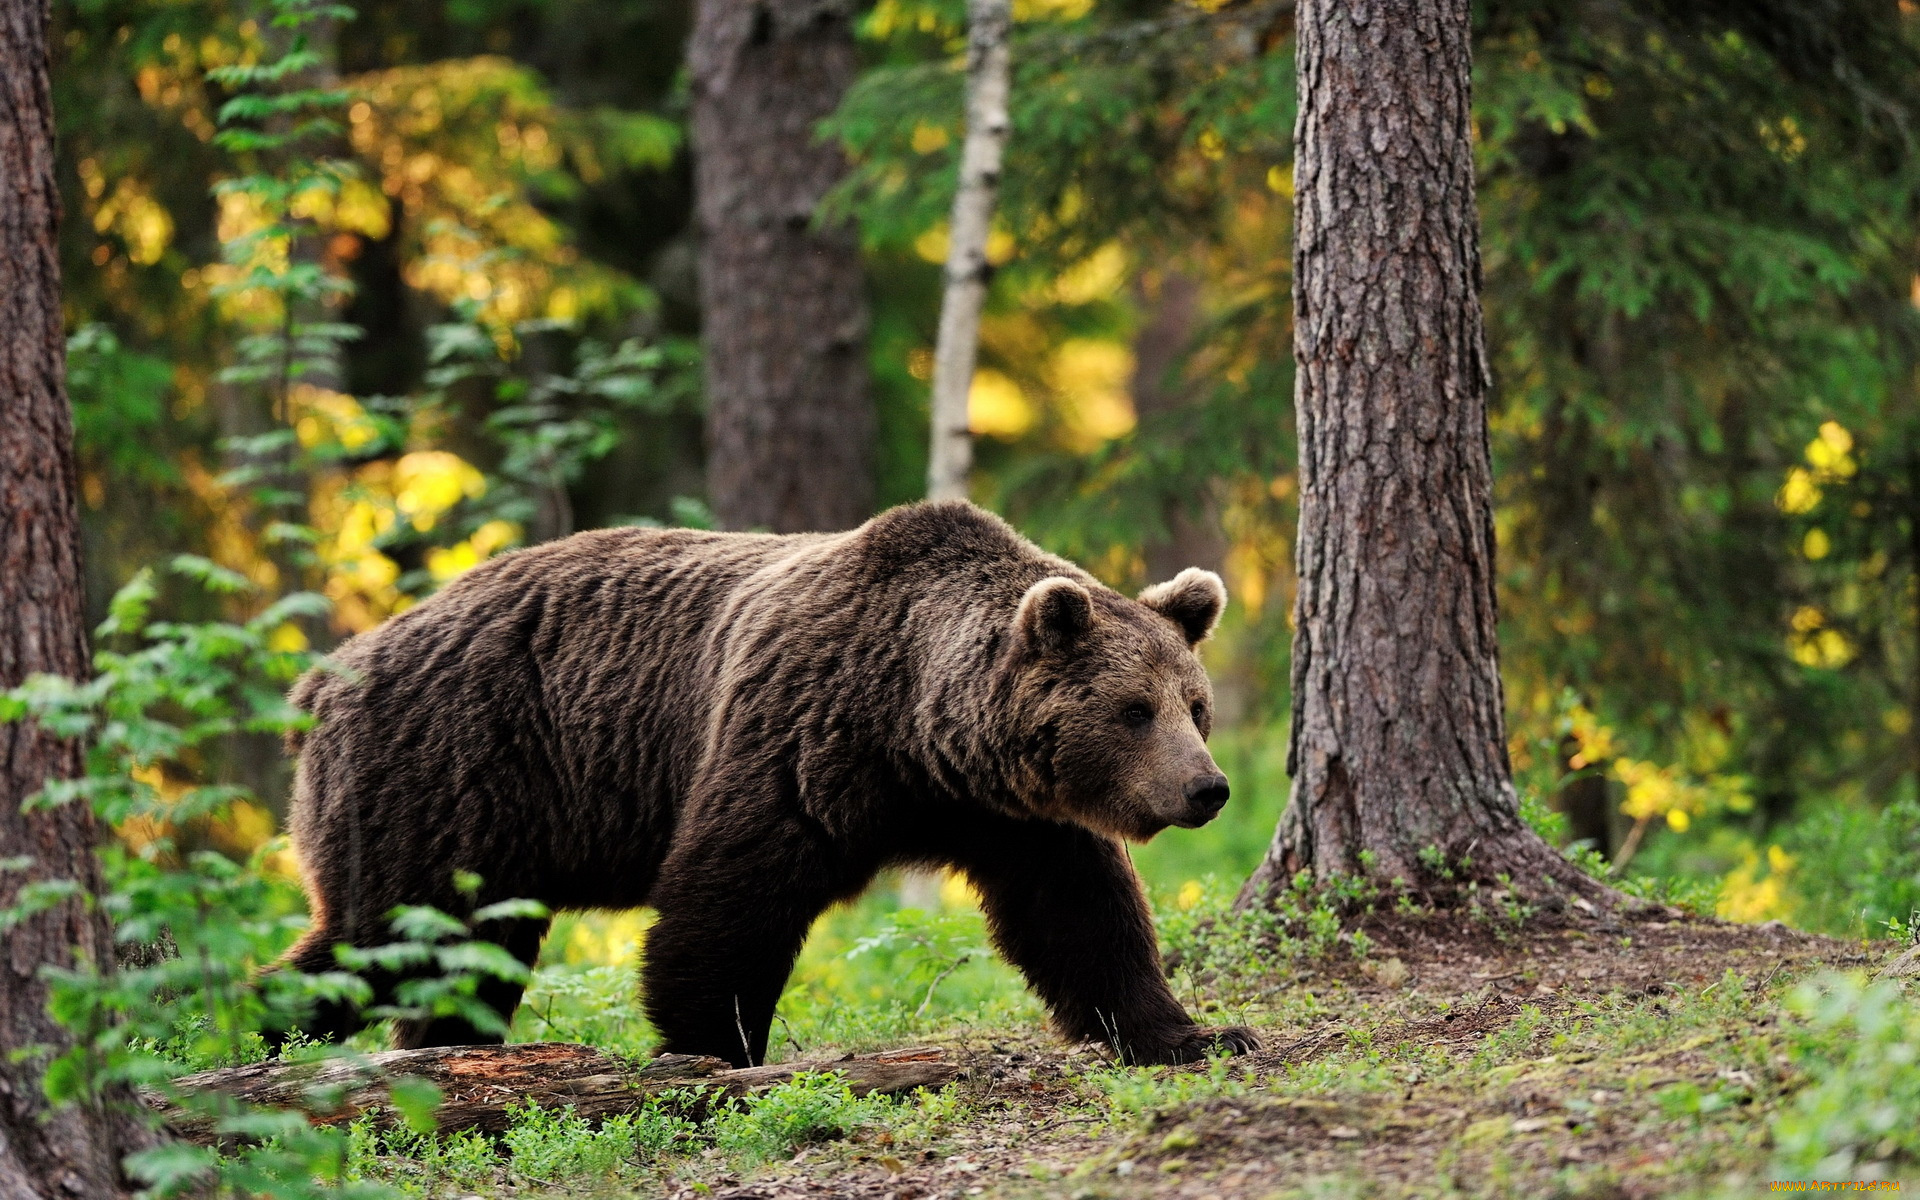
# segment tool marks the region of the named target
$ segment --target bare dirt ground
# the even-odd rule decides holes
[[[1365,959],[1291,969],[1253,1008],[1266,1048],[1231,1065],[1116,1072],[1093,1047],[1061,1048],[1041,1035],[948,1046],[970,1069],[962,1085],[977,1106],[968,1128],[932,1149],[897,1156],[883,1135],[811,1147],[756,1179],[683,1179],[676,1200],[930,1199],[984,1196],[1191,1197],[1472,1195],[1638,1197],[1691,1193],[1718,1186],[1765,1191],[1765,1116],[1794,1086],[1776,999],[1790,983],[1822,967],[1867,967],[1881,955],[1779,925],[1738,926],[1656,909],[1633,918],[1543,917],[1502,929],[1452,913],[1371,917],[1363,926],[1374,944]],[[1704,1113],[1689,1097],[1720,1096]]]

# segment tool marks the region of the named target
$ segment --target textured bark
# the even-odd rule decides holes
[[[944,292],[933,367],[928,495],[929,499],[968,499],[972,454],[968,401],[977,358],[979,323],[991,275],[987,249],[1009,123],[1011,0],[969,0],[969,39],[967,65],[967,124],[950,223]]]
[[[848,0],[699,0],[689,54],[697,211],[702,237],[700,281],[708,406],[708,492],[723,527],[793,532],[849,528],[871,513],[873,416],[864,358],[867,321],[864,275],[853,230],[817,226],[815,209],[845,168],[839,147],[815,138],[815,125],[835,109],[857,68]]]
[[[1523,895],[1604,894],[1521,821],[1507,753],[1496,632],[1494,542],[1471,128],[1470,0],[1303,0],[1296,13],[1299,110],[1296,129],[1295,344],[1301,499],[1289,765],[1294,792],[1267,857],[1242,894],[1246,903],[1301,869],[1438,883],[1420,856],[1430,846],[1479,879],[1507,873]]]
[[[435,1114],[441,1135],[469,1130],[501,1134],[513,1121],[507,1106],[529,1100],[548,1106],[569,1106],[589,1121],[638,1110],[648,1097],[676,1088],[700,1087],[707,1098],[740,1097],[808,1072],[839,1072],[856,1094],[895,1094],[943,1086],[961,1076],[962,1068],[942,1061],[938,1049],[909,1049],[837,1059],[734,1069],[718,1058],[668,1054],[637,1068],[581,1044],[536,1043],[501,1046],[460,1046],[383,1052],[359,1060],[337,1059],[303,1063],[276,1061],[206,1072],[175,1080],[174,1089],[200,1098],[188,1109],[155,1092],[143,1096],[177,1136],[206,1145],[218,1140],[214,1128],[221,1105],[203,1103],[211,1095],[251,1105],[289,1107],[313,1105],[316,1095],[339,1098],[313,1118],[317,1125],[343,1124],[370,1110],[381,1111],[380,1121],[393,1121],[385,1081],[403,1076],[427,1080],[440,1087],[443,1099]]]
[[[48,75],[48,7],[45,0],[0,0],[0,691],[38,672],[80,677],[87,672],[77,496],[70,413],[63,389],[64,354],[56,244],[58,201],[53,164],[53,125]],[[103,916],[83,903],[67,902],[7,930],[0,945],[0,1200],[122,1194],[118,1151],[131,1140],[131,1131],[104,1107],[74,1105],[50,1110],[40,1085],[42,1054],[14,1058],[26,1046],[65,1046],[70,1039],[49,1015],[41,968],[72,965],[75,954],[110,963],[110,934]],[[35,880],[78,880],[91,891],[98,883],[93,814],[81,805],[23,813],[22,804],[52,777],[74,777],[82,768],[82,748],[25,723],[0,724],[0,859],[30,859],[25,869],[0,869],[0,909],[16,903],[22,885]]]

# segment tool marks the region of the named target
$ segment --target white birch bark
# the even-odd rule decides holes
[[[932,387],[932,436],[927,495],[933,499],[967,498],[972,459],[972,444],[968,414],[968,397],[976,362],[980,319],[990,274],[987,246],[1009,123],[1011,0],[969,0],[969,38],[967,68],[967,124],[951,220],[944,295],[936,345]]]

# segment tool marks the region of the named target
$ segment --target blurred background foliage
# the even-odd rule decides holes
[[[1529,810],[1552,833],[1740,920],[1782,917],[1843,934],[1881,935],[1920,906],[1920,408],[1916,356],[1920,16],[1867,0],[1486,0],[1476,8],[1476,114],[1512,754]],[[582,528],[621,522],[706,523],[683,0],[374,0],[318,21],[290,73],[265,82],[313,103],[249,109],[261,62],[285,62],[285,34],[247,0],[62,0],[56,3],[62,242],[93,620],[138,568],[179,553],[204,554],[260,590],[163,597],[187,615],[253,618],[278,596],[311,589],[333,606],[277,628],[276,651],[320,650],[403,609],[487,556]],[[1019,0],[1013,121],[971,417],[980,440],[975,495],[1037,539],[1128,589],[1197,563],[1225,573],[1235,603],[1209,654],[1225,720],[1219,742],[1237,799],[1220,823],[1142,849],[1141,870],[1178,903],[1253,867],[1282,806],[1294,497],[1290,359],[1291,5],[1270,0]],[[864,74],[822,134],[845,145],[851,170],[827,207],[859,223],[868,268],[879,503],[907,502],[923,489],[929,376],[960,127],[964,6],[955,0],[876,0],[860,17]],[[278,830],[286,772],[274,745],[240,732],[205,750],[197,774],[246,784],[264,798],[205,838],[244,857]],[[962,952],[963,931],[889,928],[891,943],[813,951],[795,987],[912,948],[933,975]],[[563,927],[548,958],[617,962],[621,926]],[[967,964],[936,989],[973,989]]]

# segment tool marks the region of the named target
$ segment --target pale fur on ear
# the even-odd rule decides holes
[[[1063,576],[1050,576],[1037,581],[1024,594],[1016,611],[1015,626],[1019,636],[1043,651],[1063,650],[1071,646],[1092,628],[1094,616],[1091,594],[1079,583]]]
[[[1170,580],[1147,588],[1138,595],[1139,602],[1171,621],[1180,628],[1189,646],[1196,646],[1211,634],[1227,602],[1227,593],[1221,577],[1212,571],[1190,566]]]

